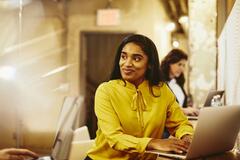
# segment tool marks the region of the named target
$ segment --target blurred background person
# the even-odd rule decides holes
[[[10,148],[5,148],[7,149],[1,149],[0,152],[0,160],[23,160],[29,158],[38,158],[38,155],[35,153],[27,149]]]
[[[188,58],[188,55],[181,50],[179,49],[173,49],[165,56],[161,63],[161,67],[162,75],[167,83],[169,87],[175,95],[178,102],[181,107],[182,105],[182,109],[186,116],[198,116],[199,112],[199,110],[188,103],[188,96],[184,88],[185,79],[184,74],[185,66],[187,62]]]

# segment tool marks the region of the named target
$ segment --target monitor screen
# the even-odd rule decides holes
[[[61,111],[59,117],[59,119],[56,132],[56,136],[54,142],[52,154],[52,158],[56,160],[67,160],[68,158],[69,151],[70,149],[73,136],[74,127],[76,120],[78,114],[81,106],[83,102],[83,97],[67,97],[64,99],[64,103]]]

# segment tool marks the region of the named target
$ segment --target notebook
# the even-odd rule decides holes
[[[207,107],[211,106],[211,101],[215,95],[216,96],[219,95],[220,99],[221,99],[224,93],[224,90],[211,90],[209,91],[204,103],[203,107]],[[199,118],[196,116],[187,116],[189,120],[196,120]]]
[[[64,100],[61,111],[59,116],[54,143],[52,147],[52,150],[50,155],[40,157],[35,160],[67,160],[73,136],[73,129],[77,115],[79,112],[80,106],[82,105],[83,101],[83,97],[77,97],[71,96],[73,97],[66,97]]]
[[[178,159],[187,159],[202,158],[206,157],[210,155],[226,152],[231,150],[234,146],[240,127],[240,106],[223,106],[221,107],[210,107],[202,108],[200,112],[199,119],[194,133],[192,142],[189,148],[187,153],[185,155],[181,154],[172,153],[159,151],[155,150],[147,151],[145,152],[157,154],[160,156],[164,156],[173,158]]]

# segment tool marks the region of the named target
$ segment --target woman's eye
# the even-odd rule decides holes
[[[179,64],[180,67],[185,67],[185,64]]]
[[[138,62],[139,61],[142,59],[139,57],[134,57],[134,60]]]
[[[179,63],[178,65],[179,67],[183,66],[183,64]]]
[[[122,54],[121,57],[121,59],[125,59],[123,60],[127,59],[127,56]]]

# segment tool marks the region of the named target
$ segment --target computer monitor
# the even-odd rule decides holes
[[[73,132],[75,124],[76,119],[84,100],[83,97],[79,97],[74,96],[70,97],[66,97],[64,100],[61,111],[60,110],[59,118],[57,126],[56,133],[52,150],[51,154],[47,156],[40,157],[36,160],[68,160],[69,153],[73,136]]]
[[[69,107],[63,107],[61,113],[61,114],[58,125],[56,139],[55,138],[54,148],[52,154],[53,159],[58,160],[67,160],[68,158],[70,148],[73,136],[73,134],[75,122],[81,106],[83,102],[83,97],[66,97],[65,102],[66,100],[66,105]],[[68,105],[71,103],[72,101],[72,105]]]

